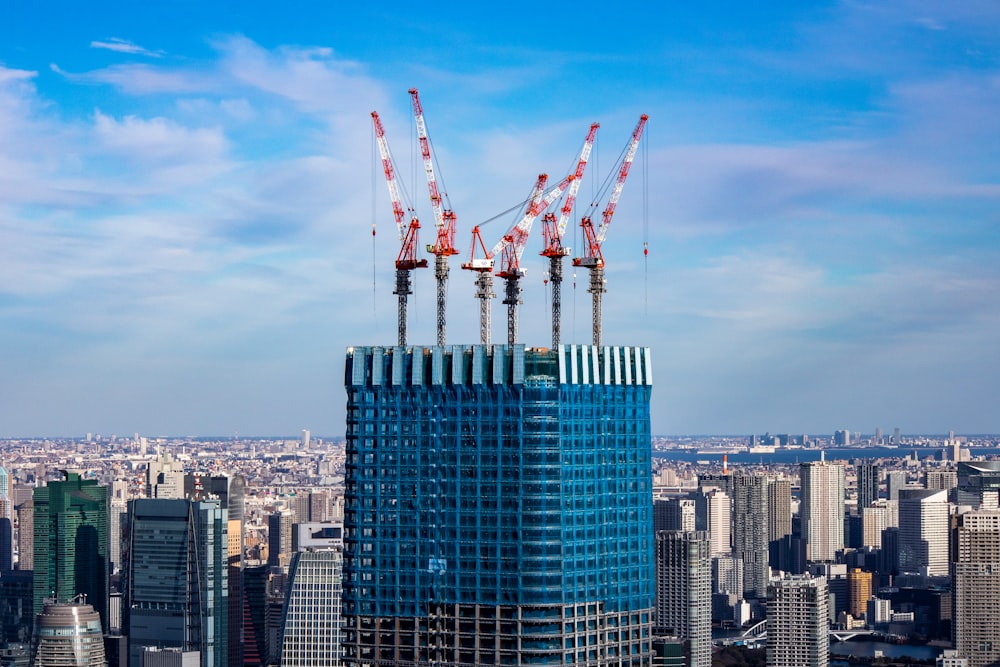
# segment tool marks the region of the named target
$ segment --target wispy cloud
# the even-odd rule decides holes
[[[91,48],[110,50],[116,52],[157,58],[161,58],[166,54],[162,51],[153,51],[136,44],[128,40],[113,37],[105,40],[95,40],[90,43]]]

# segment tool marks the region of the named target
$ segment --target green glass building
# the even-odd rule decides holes
[[[56,602],[65,603],[82,594],[100,617],[103,631],[107,631],[108,579],[108,489],[92,479],[82,479],[79,473],[64,471],[65,480],[49,482],[46,486],[36,488],[33,493],[34,515],[34,597],[33,606],[36,614],[42,613],[46,600],[54,598]]]

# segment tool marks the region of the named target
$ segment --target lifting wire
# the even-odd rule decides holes
[[[377,265],[376,261],[377,257],[376,246],[376,168],[376,143],[374,126],[372,127],[371,134],[372,139],[371,144],[371,218],[372,240],[372,259],[373,317],[373,323],[376,333],[378,329],[377,312]]]
[[[648,319],[648,248],[649,234],[648,203],[648,133],[643,138],[643,197],[642,201],[643,229],[644,280],[644,314]]]

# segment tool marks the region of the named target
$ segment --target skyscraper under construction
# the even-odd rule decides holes
[[[560,345],[555,349],[533,349],[518,345],[349,348],[346,362],[347,448],[343,612],[345,620],[345,660],[348,665],[446,665],[531,664],[651,665],[650,635],[654,602],[650,419],[651,366],[648,348]]]

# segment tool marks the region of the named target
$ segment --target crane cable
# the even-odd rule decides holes
[[[648,173],[648,133],[643,136],[643,193],[642,197],[643,235],[644,279],[644,314],[648,319],[648,252],[649,230]]]
[[[373,323],[377,332],[377,295],[376,282],[377,274],[376,229],[376,180],[377,176],[376,141],[374,125],[372,127],[371,134],[372,138],[371,145],[371,223],[372,245],[372,277],[373,299],[372,305],[373,309]]]

